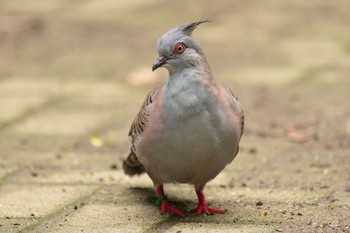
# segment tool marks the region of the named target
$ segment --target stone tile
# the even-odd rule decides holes
[[[230,201],[250,203],[255,203],[259,201],[275,203],[293,203],[316,204],[329,195],[330,195],[330,191],[326,190],[322,190],[317,192],[305,191],[294,188],[295,189],[259,189],[236,187],[238,188],[219,188],[216,186],[211,186],[210,184],[206,186],[204,191],[207,198],[208,202],[213,202],[222,205]],[[197,197],[195,193],[193,185],[172,185],[170,184],[165,186],[165,190],[168,194],[168,196],[185,201],[190,200],[196,203],[197,201]]]
[[[69,104],[79,106],[84,105],[88,105],[101,108],[110,108],[110,110],[115,110],[116,105],[120,106],[129,103],[137,103],[138,99],[135,95],[136,95],[135,90],[131,90],[131,88],[125,85],[115,82],[98,82],[94,83],[94,82],[87,85],[86,84],[82,87],[78,88],[80,93],[79,98],[72,99]],[[119,111],[116,113],[122,113],[125,111]]]
[[[348,207],[350,210],[350,192],[349,190],[343,191],[338,191],[334,193],[334,199],[331,200],[334,202],[333,205],[338,206],[344,206],[344,208]],[[346,187],[345,189],[347,189]]]
[[[0,218],[0,232],[4,232],[9,233],[22,231],[23,230],[31,225],[32,225],[38,222],[38,218],[37,220],[34,215],[29,218]]]
[[[235,224],[237,225],[231,224],[216,224],[196,223],[179,223],[165,231],[163,232],[170,233],[178,232],[185,233],[219,233],[223,232],[242,233],[263,233],[272,232],[273,228],[273,227],[266,226],[262,225],[241,225]]]
[[[236,188],[227,192],[230,195],[238,201],[251,201],[249,202],[265,201],[272,202],[291,203],[316,204],[329,195],[331,191],[325,190],[321,190],[317,192],[314,192],[299,190],[295,188],[287,189],[262,189],[240,188]]]
[[[246,70],[242,70],[236,74],[239,78],[239,83],[253,85],[260,85],[264,84],[273,85],[285,85],[294,82],[300,78],[298,75],[301,71],[292,66],[290,67],[277,68],[275,67],[259,67],[251,68]]]
[[[310,143],[302,147],[297,146],[285,153],[281,154],[262,166],[251,172],[245,181],[249,187],[262,188],[271,187],[269,188],[284,189],[290,189],[290,187],[296,187],[300,189],[317,192],[319,191],[339,189],[347,182],[347,178],[349,175],[349,169],[345,166],[338,166],[341,164],[348,164],[350,161],[349,152],[344,149],[335,149],[328,151],[323,149],[319,150],[314,149],[314,147],[322,147],[323,145],[319,143]]]
[[[132,177],[125,175],[123,171],[121,170],[119,171],[118,172],[118,177],[120,177],[119,182],[121,184],[127,187],[149,187],[153,188],[154,186],[152,181],[147,174],[137,175]]]
[[[296,209],[287,211],[287,213],[279,217],[282,221],[283,216],[287,216],[286,222],[284,219],[285,224],[281,224],[277,227],[282,232],[344,232],[348,232],[350,228],[349,208],[339,208],[329,207],[322,205],[314,205],[312,206],[307,206],[295,208]]]
[[[263,138],[250,135],[244,136],[244,137],[240,146],[241,148],[239,153],[233,161],[215,178],[209,183],[212,185],[226,185],[230,186],[234,185],[238,181],[248,175],[252,169],[262,166],[275,157],[279,155],[290,148],[291,144],[286,141],[281,139],[267,138]]]
[[[96,204],[105,204],[109,203],[109,204],[113,205],[118,203],[134,205],[143,205],[150,206],[150,208],[154,207],[153,204],[155,202],[151,199],[156,198],[156,194],[155,190],[152,186],[134,187],[128,187],[123,185],[117,184],[119,185],[107,185],[102,187],[91,197],[90,202]],[[157,207],[154,208],[157,209]]]
[[[0,166],[0,181],[16,170],[16,168],[14,167],[4,167],[2,166],[4,165]]]
[[[285,45],[283,48],[283,50],[287,51],[295,63],[296,65],[303,66],[312,66],[319,65],[328,64],[332,62],[341,55],[342,55],[341,50],[338,43],[332,40],[329,40],[324,38],[320,38],[312,40],[308,39],[299,39],[293,38],[293,40],[288,40],[284,41]]]
[[[34,169],[17,174],[13,179],[17,179],[15,180],[22,183],[30,183],[53,184],[114,184],[118,183],[121,179],[116,171],[112,170],[80,169],[65,169],[61,168],[57,169],[51,169],[49,170],[36,170]],[[36,174],[35,176],[28,174],[35,172]]]
[[[25,167],[27,168],[23,170],[25,170],[32,167],[33,168],[41,169],[44,167],[48,167],[52,168],[57,165],[54,163],[56,159],[55,160],[55,155],[56,155],[54,151],[47,151],[46,153],[34,152],[34,150],[33,149],[32,153],[28,151],[18,151],[8,152],[1,155],[1,160],[0,165],[6,167],[17,167],[17,168],[21,167],[21,168]]]
[[[67,186],[63,185],[59,186],[46,186],[24,185],[6,184],[1,186],[0,195],[0,218],[9,217],[29,217],[33,214],[38,217],[43,217],[49,214],[79,198],[92,192],[96,188],[92,186]]]
[[[11,96],[27,97],[28,96],[37,96],[39,93],[41,97],[42,96],[59,93],[63,89],[58,86],[67,86],[67,83],[63,83],[57,80],[50,79],[42,80],[26,78],[20,77],[22,78],[13,78],[0,81],[0,91],[2,95]]]
[[[33,158],[44,155],[44,157],[49,156],[53,154],[66,152],[68,148],[71,148],[76,140],[76,138],[72,136],[53,135],[35,134],[24,134],[7,130],[1,134],[0,141],[0,149],[1,147],[0,156],[5,159],[1,161],[0,160],[0,164],[19,163],[24,164],[28,161],[32,160],[27,158]],[[28,157],[24,160],[21,159],[26,156]]]
[[[129,187],[136,187],[153,186],[153,184],[149,177],[145,174],[140,176],[130,177],[124,174],[120,158],[112,154],[81,154],[72,152],[70,153],[37,153],[32,155],[27,153],[19,153],[12,156],[4,156],[3,164],[6,166],[15,166],[21,169],[12,176],[11,175],[11,180],[21,183],[63,184],[67,183],[84,184],[122,184]]]
[[[349,0],[328,1],[322,0],[269,1],[257,4],[253,1],[229,2],[210,1],[198,7],[195,3],[179,4],[175,1],[159,4],[160,0],[130,2],[123,0],[116,5],[114,1],[90,1],[86,4],[55,0],[39,4],[25,4],[20,0],[12,0],[1,4],[3,16],[0,25],[0,122],[10,122],[0,137],[0,232],[31,231],[30,225],[38,223],[32,232],[178,232],[302,232],[348,232],[350,228],[349,211],[349,119],[349,78],[350,46],[348,25],[350,21]],[[188,217],[180,220],[168,214],[160,215],[159,208],[154,205],[155,190],[151,181],[146,175],[131,178],[124,175],[121,169],[121,154],[127,153],[128,145],[126,136],[131,121],[150,87],[140,88],[127,86],[127,75],[155,58],[155,41],[173,22],[159,23],[159,18],[175,11],[184,13],[175,15],[174,21],[192,17],[194,13],[208,7],[225,18],[225,22],[209,25],[197,31],[195,37],[202,46],[217,78],[231,84],[239,84],[235,89],[245,108],[247,126],[241,145],[241,153],[219,176],[207,185],[205,192],[210,206],[229,210],[225,215],[194,216],[188,212],[198,202],[193,187],[189,185],[166,185],[165,190],[171,202],[188,213]],[[304,144],[288,144],[285,133],[291,127],[298,126],[314,139]],[[109,145],[102,148],[92,148],[88,140],[91,133],[98,133]],[[62,207],[93,191],[98,186],[98,190],[75,209]],[[112,162],[119,166],[116,170],[109,169]],[[141,12],[146,20],[138,20]],[[31,212],[39,217],[30,217]]]
[[[27,77],[25,78],[21,77],[19,78],[13,78],[5,80],[1,80],[0,85],[0,91],[1,95],[8,96],[28,97],[33,96],[58,96],[67,95],[82,92],[92,92],[99,93],[95,90],[102,90],[101,96],[105,96],[105,94],[113,92],[113,87],[118,89],[119,86],[113,82],[106,82],[102,83],[94,81],[88,80],[82,81],[77,79],[73,80],[63,80],[52,78],[38,79]]]
[[[5,122],[10,121],[14,118],[18,117],[19,116],[24,112],[31,109],[39,106],[47,101],[45,97],[37,95],[27,96],[8,96],[4,96],[0,95],[0,125],[1,127],[1,122]]]
[[[105,112],[100,112],[93,109],[89,110],[73,111],[64,111],[64,114],[62,114],[62,110],[55,109],[57,110],[52,110],[33,116],[28,117],[23,121],[13,126],[13,131],[20,134],[41,134],[54,135],[71,136],[75,136],[84,135],[94,130],[101,125],[111,117]]]
[[[95,153],[87,154],[72,152],[67,152],[57,151],[42,151],[38,152],[32,151],[19,151],[9,152],[1,156],[0,167],[22,167],[24,177],[28,175],[27,171],[34,171],[46,176],[50,175],[50,172],[68,172],[78,170],[85,172],[102,171],[100,170],[110,171],[116,171],[122,167],[119,157],[113,154],[101,153],[102,154]],[[25,180],[31,179],[28,176]]]
[[[155,215],[153,209],[142,205],[126,205],[120,204],[114,205],[92,204],[90,205],[86,205],[78,210],[67,216],[60,221],[51,223],[46,226],[50,231],[59,233],[60,232],[111,232],[128,232],[132,233],[143,232],[153,224],[155,224],[163,219],[163,217],[159,215]],[[43,225],[34,230],[39,231],[46,229]]]

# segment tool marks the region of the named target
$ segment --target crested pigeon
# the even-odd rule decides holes
[[[221,84],[213,78],[212,73],[203,51],[190,35],[198,25],[209,21],[198,21],[174,28],[164,34],[157,42],[157,49],[160,56],[153,65],[152,70],[163,67],[169,71],[169,79],[165,84],[154,89],[147,96],[133,122],[129,133],[132,143],[130,154],[123,163],[124,172],[130,176],[146,172],[157,187],[158,203],[162,214],[169,212],[181,217],[185,217],[185,213],[169,203],[163,189],[163,184],[170,183],[185,183],[194,185],[198,200],[198,205],[194,210],[195,214],[212,213],[225,213],[225,210],[209,207],[203,192],[206,183],[215,178],[235,157],[239,150],[239,143],[244,129],[244,117],[241,105],[231,89]]]

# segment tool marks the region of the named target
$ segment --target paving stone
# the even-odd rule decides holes
[[[31,218],[0,218],[0,232],[8,233],[17,232],[21,231],[30,226],[38,222],[38,218],[37,220],[34,216],[29,217]]]
[[[38,217],[43,217],[63,207],[77,199],[92,192],[96,188],[92,186],[51,186],[20,185],[10,184],[1,185],[0,196],[0,218],[9,217],[29,217],[33,214]]]
[[[101,123],[109,119],[109,116],[102,112],[98,112],[94,110],[76,111],[65,111],[64,114],[61,114],[57,111],[52,110],[38,115],[32,116],[17,124],[13,128],[14,131],[21,134],[41,134],[71,136],[77,136],[86,134],[98,127]]]
[[[265,167],[251,172],[250,176],[255,177],[255,179],[245,180],[250,187],[264,188],[265,187],[287,188],[292,187],[299,187],[305,190],[316,191],[321,190],[330,190],[339,189],[347,183],[346,178],[349,173],[348,168],[338,165],[342,163],[350,163],[350,158],[347,151],[343,149],[335,149],[332,151],[321,150],[323,151],[315,151],[311,148],[315,146],[320,148],[321,144],[315,144],[309,143],[310,147],[306,147],[301,148],[297,146],[293,149],[293,153],[287,152],[276,157],[272,160],[265,164]],[[341,182],[339,182],[338,176],[345,178]],[[286,176],[285,174],[289,174],[291,176]]]
[[[179,4],[175,0],[161,5],[159,0],[148,2],[120,0],[116,6],[115,1],[91,1],[87,4],[54,0],[43,4],[24,4],[19,0],[1,3],[0,45],[0,232],[187,232],[348,232],[350,228],[349,207],[350,155],[349,84],[350,44],[349,40],[350,4],[349,0],[281,1],[268,1],[258,4],[254,1],[228,2],[208,1],[200,5],[193,3]],[[193,19],[194,9],[199,12],[207,8],[225,18],[225,22],[218,22],[195,32],[196,40],[202,45],[216,78],[233,87],[245,108],[246,125],[239,155],[220,175],[206,186],[205,192],[209,205],[228,210],[225,214],[195,216],[189,211],[197,205],[197,199],[193,186],[166,184],[165,190],[170,202],[186,212],[187,217],[181,220],[169,214],[161,215],[158,207],[154,203],[157,197],[153,183],[147,175],[132,177],[124,176],[122,169],[122,157],[126,157],[130,145],[127,135],[130,124],[151,86],[135,87],[127,77],[149,63],[149,69],[156,56],[154,41],[166,30],[186,18]],[[290,140],[289,135],[294,129],[309,139],[302,143]],[[103,147],[94,147],[89,140],[91,136],[101,137]],[[159,19],[175,12],[179,12],[168,22],[159,23]],[[165,79],[167,71],[156,72]],[[148,78],[141,71],[138,79]],[[146,20],[138,20],[141,13]]]
[[[7,164],[14,163],[25,164],[26,162],[30,163],[31,159],[27,159],[32,157],[34,162],[37,157],[45,156],[44,157],[53,155],[53,154],[66,152],[70,148],[72,148],[74,144],[77,140],[77,138],[72,136],[53,135],[33,134],[25,134],[13,132],[13,131],[9,129],[1,133],[0,141],[0,145],[1,149],[0,154],[4,160],[0,162],[0,163]],[[24,161],[22,156],[27,157]]]
[[[335,208],[322,205],[315,205],[313,206],[307,206],[290,209],[289,211],[283,211],[283,215],[287,217],[285,223],[281,225],[276,228],[284,232],[313,232],[317,231],[322,232],[349,232],[350,220],[348,216],[349,208]]]
[[[281,139],[267,138],[263,138],[252,135],[247,135],[242,139],[241,148],[239,153],[236,157],[215,179],[210,182],[210,184],[215,185],[233,186],[238,183],[241,178],[246,176],[254,168],[262,166],[270,160],[279,155],[290,148],[291,144],[286,141]],[[257,140],[261,143],[256,143]]]
[[[234,189],[229,193],[235,197],[235,196],[240,200],[249,200],[253,202],[260,200],[272,202],[282,202],[287,204],[290,203],[298,203],[311,204],[315,204],[319,202],[324,198],[328,196],[331,192],[327,190],[324,190],[316,192],[309,192],[301,190],[295,189],[259,189],[243,188]]]
[[[0,90],[2,95],[23,97],[32,96],[46,96],[52,94],[58,93],[63,90],[59,86],[66,86],[67,83],[64,83],[57,80],[53,79],[40,80],[20,77],[18,78],[13,78],[0,81]],[[21,101],[25,101],[24,99]]]
[[[344,206],[344,208],[348,207],[350,211],[350,192],[347,187],[345,187],[340,191],[336,191],[331,199],[331,200],[335,206]]]
[[[294,203],[315,204],[319,202],[330,195],[330,191],[326,190],[322,190],[317,192],[313,192],[295,189],[254,189],[246,187],[244,188],[240,187],[234,188],[219,188],[216,186],[211,186],[209,183],[204,190],[209,203],[210,202],[217,203],[221,205],[225,205],[229,201],[255,203],[259,201],[264,201],[276,203],[282,203],[289,204]],[[178,199],[185,201],[190,200],[196,203],[197,199],[193,186],[189,185],[167,185],[165,189],[169,196]]]
[[[147,174],[137,175],[132,177],[125,175],[123,171],[119,171],[118,170],[117,175],[120,178],[118,182],[126,187],[153,187],[154,186],[152,181]]]
[[[100,97],[102,98],[107,96],[105,95],[113,95],[114,91],[116,96],[118,93],[123,94],[121,85],[119,85],[113,82],[105,82],[103,83],[86,80],[84,83],[80,79],[72,80],[62,80],[55,78],[38,79],[29,77],[24,78],[22,77],[15,77],[13,78],[0,81],[0,89],[1,95],[6,96],[10,96],[27,97],[34,96],[32,97],[43,96],[47,97],[49,96],[68,95],[81,92],[84,93],[94,92],[97,93],[96,90],[101,90]],[[98,99],[97,95],[91,94],[91,95]],[[25,99],[21,100],[25,102]]]
[[[47,101],[45,97],[37,95],[26,96],[20,95],[22,96],[0,96],[0,112],[2,113],[0,116],[0,124],[9,121],[12,119],[17,117],[27,110],[29,110],[37,107],[41,105]]]
[[[59,159],[55,157],[61,155],[57,152],[53,151],[40,152],[36,152],[31,147],[32,151],[24,149],[26,147],[19,147],[18,151],[8,152],[2,155],[1,154],[2,160],[0,165],[6,167],[18,167],[25,168],[24,171],[30,167],[42,170],[44,168],[49,168],[57,167],[61,164]],[[71,159],[72,165],[74,165],[76,161]]]
[[[1,165],[0,168],[0,181],[16,170],[16,168],[14,167],[3,167],[3,165]]]
[[[44,183],[53,184],[88,184],[114,184],[119,183],[121,178],[118,173],[110,169],[106,170],[88,169],[90,170],[84,169],[63,169],[55,170],[51,168],[50,170],[38,170],[33,169],[26,171],[22,173],[16,174],[15,178],[18,182],[29,183],[39,183],[46,184]],[[28,175],[28,173],[32,174],[34,173],[37,175]]]
[[[21,152],[14,152],[2,156],[3,159],[0,163],[0,167],[21,167],[21,171],[17,172],[18,176],[24,176],[22,180],[23,181],[33,182],[32,178],[28,177],[28,172],[36,172],[44,176],[40,179],[47,179],[52,173],[56,174],[69,172],[80,171],[83,173],[90,173],[102,171],[107,171],[115,172],[119,169],[121,169],[120,158],[114,154],[104,153],[99,154],[97,153],[86,154],[74,152],[67,152],[53,151],[30,153],[30,151],[23,151]]]
[[[137,179],[134,179],[125,176],[121,169],[122,165],[118,156],[108,153],[97,153],[85,154],[73,152],[69,152],[57,153],[53,152],[45,153],[19,153],[21,152],[12,155],[4,156],[3,166],[12,166],[20,169],[8,178],[11,179],[9,180],[21,183],[64,184],[111,184],[122,183],[132,185],[135,180],[137,184],[144,184]],[[146,179],[151,180],[149,178],[145,177]]]
[[[293,82],[301,78],[297,75],[300,73],[300,70],[296,69],[293,67],[285,67],[281,68],[269,67],[255,67],[254,69],[250,68],[249,70],[242,70],[238,73],[236,75],[241,78],[240,83],[248,84],[253,85],[259,85],[268,83],[270,85],[285,85],[289,83]],[[285,77],[282,80],[281,77]]]
[[[220,232],[245,233],[260,233],[271,232],[273,231],[273,227],[252,225],[246,225],[242,226],[242,225],[220,224],[214,224],[192,223],[180,223],[173,227],[172,227],[165,231],[165,232],[170,233],[178,232],[185,233],[197,233],[195,232],[202,233]]]
[[[311,65],[309,66],[321,65],[329,63],[333,61],[336,57],[338,58],[341,53],[339,53],[341,49],[335,41],[324,38],[320,38],[312,40],[306,39],[299,39],[293,38],[293,40],[286,40],[285,42],[286,46],[284,48],[292,58],[294,62],[301,66],[306,66]],[[309,59],[312,57],[314,59]]]
[[[120,204],[114,205],[93,204],[91,205],[86,205],[66,217],[61,221],[47,225],[47,228],[54,232],[128,232],[132,233],[143,232],[148,228],[160,221],[162,217],[154,214],[153,209],[142,205],[124,205]],[[45,227],[41,226],[35,230],[45,230]]]
[[[110,111],[115,110],[116,105],[120,107],[126,104],[125,100],[130,94],[134,98],[130,98],[130,102],[126,102],[130,104],[134,103],[138,103],[139,99],[134,97],[133,90],[129,87],[120,83],[114,82],[102,82],[104,83],[96,82],[92,82],[88,85],[83,85],[83,87],[77,87],[80,93],[79,98],[75,98],[68,103],[73,106],[97,107],[100,109],[109,108]],[[123,111],[117,111],[117,114],[123,113]]]

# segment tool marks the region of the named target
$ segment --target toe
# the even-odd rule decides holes
[[[208,207],[208,212],[210,213],[214,213],[223,214],[227,211],[223,210],[214,208]]]
[[[167,212],[169,212],[176,215],[180,217],[184,217],[186,216],[184,212],[177,208],[171,205],[166,201],[163,201],[161,207],[161,213],[164,214]]]
[[[218,209],[209,207],[206,205],[203,205],[199,206],[195,209],[191,211],[193,212],[197,215],[208,213],[224,214],[225,212],[225,210]]]

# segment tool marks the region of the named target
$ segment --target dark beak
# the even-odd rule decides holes
[[[168,59],[168,58],[164,56],[160,56],[153,65],[152,67],[152,71],[153,71],[165,64]]]

